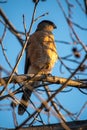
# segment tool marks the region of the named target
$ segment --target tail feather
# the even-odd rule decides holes
[[[23,115],[26,110],[27,109],[30,97],[34,88],[35,87],[39,85],[40,85],[40,81],[36,81],[38,82],[35,82],[31,84],[28,84],[30,85],[25,87],[20,103],[21,102],[18,107],[18,113],[19,115]]]
[[[18,107],[18,113],[19,115],[23,115],[27,108],[30,97],[32,93],[32,91],[27,88],[25,89],[20,102],[21,102]]]

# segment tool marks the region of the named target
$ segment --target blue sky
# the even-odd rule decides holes
[[[73,43],[70,37],[69,32],[69,28],[61,10],[60,11],[60,7],[58,5],[57,0],[48,0],[45,2],[40,2],[38,5],[35,18],[47,12],[49,12],[49,15],[47,15],[41,18],[36,22],[35,23],[32,28],[31,35],[36,29],[36,27],[39,22],[44,19],[47,19],[52,21],[56,24],[57,28],[57,29],[53,31],[53,33],[55,36],[55,40],[62,41],[66,41],[71,43],[68,45],[63,44],[58,42],[56,42],[57,52],[58,50],[58,55],[61,57],[68,56],[66,55],[72,54],[72,51],[71,51],[73,47],[77,47],[79,49],[82,47],[78,44],[79,45],[73,44]],[[5,4],[0,4],[0,6],[10,21],[15,27],[18,30],[24,32],[23,23],[23,15],[24,13],[26,24],[27,30],[28,30],[30,25],[33,11],[34,5],[34,3],[29,0],[19,0],[11,1],[13,0],[7,0],[9,1]],[[71,92],[67,93],[60,93],[57,97],[58,99],[65,108],[74,113],[75,113],[79,112],[84,103],[87,101],[87,96],[83,94],[78,90],[77,89],[73,89]],[[8,58],[11,63],[11,64],[13,68],[16,62],[16,59],[18,55],[21,50],[21,47],[15,36],[11,35],[11,34],[8,30],[5,39],[3,40],[3,44],[6,50],[6,53]],[[75,5],[74,6],[72,9],[72,20],[82,26],[87,28],[87,17],[80,8],[77,4],[75,0],[70,0],[71,3]],[[8,106],[7,108],[11,109],[8,111],[5,110],[1,111],[0,112],[1,117],[0,122],[0,127],[14,127],[13,123],[12,114],[11,108]],[[68,78],[70,75],[70,73],[64,68],[62,69],[63,73],[60,73],[59,69],[60,65],[60,62],[57,62],[52,72],[53,75],[55,75]],[[86,44],[87,42],[87,32],[81,30],[76,27],[74,27],[75,30],[78,35],[82,41]],[[1,46],[0,48],[0,65],[7,69],[10,73],[12,71],[6,62],[2,52]],[[24,61],[25,55],[23,55],[23,56],[20,63],[18,67],[18,74],[23,74],[24,65]],[[77,64],[76,64],[69,62],[64,61],[64,63],[68,66],[72,68],[76,68]],[[62,6],[63,6],[66,13],[66,15],[68,11],[67,6],[65,0],[61,0]],[[80,118],[81,119],[87,119],[87,109],[85,109]],[[27,116],[27,114],[26,114],[22,117],[21,117],[17,115],[17,118],[19,122],[19,125]],[[8,104],[9,106],[10,100],[9,98],[8,101],[6,100],[2,102],[0,102],[1,105]],[[83,58],[85,54],[83,50],[81,53],[81,57],[80,59],[76,59],[77,61],[81,61]],[[0,38],[2,35],[3,29],[4,29],[1,23],[0,24]],[[55,123],[59,121],[51,117],[50,120],[51,123]],[[44,114],[42,114],[45,123],[47,123],[47,119],[46,121],[47,116],[44,116]],[[80,75],[75,77],[79,78],[86,78],[86,76],[84,76],[83,76]],[[81,4],[83,8],[84,6],[83,0],[79,0],[79,1]],[[33,101],[34,99],[35,101],[35,97],[34,95],[31,97]],[[54,85],[55,88],[59,87],[55,85]],[[30,112],[32,112],[32,110],[30,107]],[[4,74],[3,72],[3,76],[7,76]],[[2,108],[6,108],[6,106],[4,107],[0,107]],[[70,58],[73,59],[73,57]]]

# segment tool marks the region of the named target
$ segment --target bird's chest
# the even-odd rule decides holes
[[[42,40],[41,44],[43,53],[49,60],[55,60],[56,54],[57,56],[56,51],[56,47],[54,41],[52,37],[47,37],[49,36],[43,38],[40,40]]]
[[[37,66],[40,65],[38,66],[43,66],[43,64],[49,63],[53,63],[53,64],[55,63],[57,59],[57,55],[56,48],[54,41],[54,36],[52,34],[48,35],[48,33],[47,33],[42,32],[38,34],[37,32],[35,36],[35,33],[31,38],[33,39],[30,39],[31,43],[28,49],[28,54],[30,58],[30,60],[32,64],[36,64]]]

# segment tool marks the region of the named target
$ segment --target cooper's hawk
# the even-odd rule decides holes
[[[55,62],[57,61],[58,57],[55,44],[54,39],[54,35],[52,33],[53,29],[57,28],[56,27],[54,23],[50,21],[46,20],[45,20],[41,22],[40,22],[37,27],[36,31],[31,35],[29,39],[29,43],[26,50],[26,54],[25,69],[25,74],[32,74],[34,75],[38,73],[41,74],[49,74],[54,66]],[[23,95],[21,101],[21,102],[25,102],[23,104],[19,104],[18,109],[18,114],[22,115],[25,112],[28,105],[28,102],[34,87],[40,83],[31,83],[33,84],[29,84],[26,88],[26,86],[24,86],[24,90]],[[32,90],[28,88],[32,87]]]

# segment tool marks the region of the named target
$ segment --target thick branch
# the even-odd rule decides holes
[[[25,75],[17,75],[19,76],[14,75],[10,83],[14,83],[14,84],[18,83],[22,83],[22,84],[27,81],[28,82],[41,81],[51,84],[64,84],[66,82],[67,78],[58,77],[54,76],[42,75],[36,75],[36,76],[32,78],[31,75],[27,74]],[[87,83],[82,82],[73,80],[69,80],[69,83],[68,81],[67,86],[70,86],[80,88],[87,88]],[[7,83],[9,79],[9,77],[3,77],[5,78],[0,78],[0,86],[5,86],[6,82]]]
[[[64,128],[62,128],[61,123],[57,123],[59,124],[46,125],[42,126],[35,126],[29,127],[21,128],[18,130],[64,130]],[[73,130],[87,130],[87,120],[82,120],[84,121],[79,121],[67,122],[67,125]],[[9,130],[15,130],[13,129],[6,129]]]

